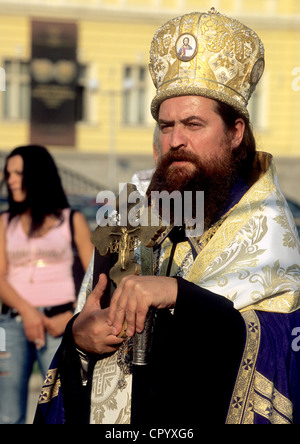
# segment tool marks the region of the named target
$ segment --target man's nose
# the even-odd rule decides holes
[[[187,139],[184,132],[184,129],[179,126],[174,126],[173,129],[171,136],[171,138],[169,144],[171,149],[175,149],[186,148],[187,144]]]

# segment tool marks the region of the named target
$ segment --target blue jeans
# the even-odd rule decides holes
[[[17,318],[12,318],[8,315],[0,315],[0,328],[4,328],[6,335],[6,352],[0,352],[0,424],[24,424],[26,421],[26,416],[28,392],[28,384],[33,368],[34,363],[37,361],[43,377],[46,375],[54,355],[58,348],[61,342],[61,338],[54,338],[47,334],[46,337],[46,344],[41,350],[37,350],[34,344],[29,342],[26,337],[24,332],[23,325]]]

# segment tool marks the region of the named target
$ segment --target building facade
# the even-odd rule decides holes
[[[222,13],[239,19],[257,32],[263,41],[266,49],[266,69],[261,83],[250,104],[250,110],[259,149],[266,150],[292,167],[287,180],[292,183],[297,177],[300,158],[300,127],[297,123],[300,119],[300,0],[152,0],[0,0],[0,73],[2,81],[6,79],[6,91],[0,94],[0,150],[8,151],[15,146],[32,142],[45,143],[62,162],[71,164],[109,186],[117,177],[125,181],[136,168],[150,167],[152,163],[152,139],[154,124],[149,108],[154,89],[148,70],[149,49],[152,37],[157,27],[169,19],[187,12],[198,10],[207,11],[213,6]],[[72,28],[72,43],[64,33],[68,27]],[[64,113],[60,108],[68,99],[70,107]],[[36,100],[42,100],[45,109],[35,108]],[[76,75],[72,75],[72,61],[76,66]],[[288,192],[295,197],[297,191]]]

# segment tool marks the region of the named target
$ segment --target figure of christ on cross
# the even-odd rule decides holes
[[[141,267],[134,259],[134,250],[140,243],[146,247],[154,247],[155,241],[165,229],[161,224],[158,226],[141,226],[133,227],[129,222],[127,217],[126,224],[118,225],[119,217],[115,217],[116,223],[111,226],[108,224],[105,226],[98,226],[92,235],[91,239],[101,256],[105,256],[110,254],[117,253],[119,258],[110,270],[109,277],[117,287],[125,276],[141,274]],[[127,184],[127,196],[136,191],[136,186],[131,184]],[[122,330],[117,337],[126,338],[126,319],[125,321]],[[127,216],[132,209],[134,205],[128,203]],[[150,212],[150,206],[142,210]],[[121,212],[118,204],[117,212]]]

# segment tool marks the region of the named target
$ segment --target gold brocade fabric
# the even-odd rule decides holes
[[[58,396],[59,390],[61,386],[61,384],[60,377],[57,377],[57,369],[50,369],[48,371],[38,400],[39,404],[44,404],[49,402],[54,398]]]
[[[259,351],[261,335],[261,329],[259,320],[254,310],[250,310],[243,314],[247,335],[246,344],[235,386],[232,396],[227,417],[226,424],[253,424],[255,413],[267,419],[270,424],[293,424],[293,405],[291,401],[284,396],[275,388],[274,384],[256,370],[256,363]]]
[[[264,48],[262,42],[255,32],[236,20],[219,13],[212,8],[208,13],[194,12],[171,20],[158,29],[153,38],[150,53],[150,72],[157,92],[152,104],[152,116],[157,119],[159,106],[163,101],[173,97],[188,95],[198,95],[227,103],[248,118],[247,104],[264,71]]]

